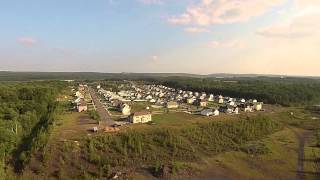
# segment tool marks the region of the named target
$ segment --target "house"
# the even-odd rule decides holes
[[[233,109],[233,113],[238,114],[239,114],[239,109],[240,108],[236,107]]]
[[[257,111],[261,111],[262,109],[262,103],[254,103],[253,108],[253,109]]]
[[[219,104],[223,104],[224,103],[224,99],[223,98],[219,98],[218,102]]]
[[[88,109],[87,104],[82,98],[78,104],[77,102],[77,108],[78,112],[81,112],[89,110]]]
[[[178,108],[179,106],[177,102],[171,101],[169,102],[167,102],[167,108],[170,109]]]
[[[140,112],[136,112],[132,114],[131,115],[129,118],[129,120],[130,122],[135,124],[138,123],[146,123],[152,121],[152,116],[151,112],[146,111],[142,111]]]
[[[123,115],[130,115],[131,113],[131,109],[129,105],[127,104],[123,104],[121,107],[121,111]]]
[[[220,113],[218,109],[215,109],[213,112],[213,116],[219,116]]]
[[[213,102],[214,100],[214,95],[212,94],[211,93],[208,99],[209,102]]]
[[[240,103],[240,108],[245,112],[253,112],[253,106],[250,104],[246,104],[242,103],[241,105]]]
[[[231,101],[227,104],[231,106],[236,106],[235,102],[233,101]]]
[[[240,101],[241,103],[245,103],[247,101],[245,99],[241,99]]]
[[[239,108],[237,107],[235,107],[228,105],[224,106],[221,106],[219,109],[220,112],[222,112],[230,114],[232,113],[239,114]]]
[[[253,110],[252,106],[247,106],[244,108],[244,112],[253,112]]]
[[[206,100],[203,99],[199,101],[199,106],[204,107],[206,107],[208,103]]]
[[[188,104],[193,104],[195,100],[194,98],[188,98],[187,101]]]
[[[151,100],[152,98],[151,94],[150,96],[149,94],[148,97],[147,95],[145,99],[147,100]]]

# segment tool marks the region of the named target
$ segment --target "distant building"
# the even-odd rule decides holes
[[[208,103],[206,100],[202,99],[198,101],[198,105],[202,107],[206,107]]]
[[[179,106],[177,102],[172,101],[167,103],[167,108],[170,109],[178,108]]]
[[[224,103],[224,99],[223,98],[219,98],[218,102],[219,104],[223,104]]]
[[[131,115],[129,118],[129,120],[130,122],[135,124],[138,123],[146,123],[152,121],[152,116],[151,112],[146,111],[142,111],[140,112],[136,112],[132,114]]]
[[[121,111],[123,115],[130,115],[131,113],[131,109],[129,105],[127,104],[123,104],[121,107]]]
[[[262,108],[263,104],[264,103],[254,103],[253,108],[253,109],[257,111],[261,111],[263,107]]]
[[[188,104],[193,104],[195,100],[194,98],[188,98],[187,101]]]

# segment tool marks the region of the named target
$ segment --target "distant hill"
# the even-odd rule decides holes
[[[0,81],[19,81],[42,80],[92,80],[115,79],[132,79],[155,78],[178,77],[202,78],[261,78],[284,78],[295,77],[293,76],[271,75],[247,74],[234,74],[220,73],[205,75],[192,74],[184,73],[129,73],[125,72],[121,73],[110,73],[88,72],[22,72],[4,71],[0,71]],[[320,79],[320,77],[301,77],[295,76],[301,78]]]

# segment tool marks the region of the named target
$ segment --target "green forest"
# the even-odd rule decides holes
[[[226,79],[206,78],[202,79],[196,78],[187,78],[177,77],[175,78],[149,79],[149,81],[175,88],[194,91],[212,93],[216,95],[221,95],[242,98],[253,99],[257,99],[265,103],[272,104],[278,104],[286,106],[295,106],[306,105],[320,102],[320,80],[297,78],[287,78],[283,79],[279,78],[234,78]]]
[[[4,178],[5,170],[12,166],[14,171],[18,172],[22,170],[24,166],[28,161],[32,152],[44,146],[48,137],[51,125],[59,109],[59,105],[57,101],[57,96],[63,89],[65,85],[61,82],[29,82],[21,83],[11,82],[9,83],[2,83],[0,86],[0,176]]]

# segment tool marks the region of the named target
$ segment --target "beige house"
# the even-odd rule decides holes
[[[208,103],[206,100],[200,100],[199,102],[199,106],[204,107],[206,107]]]
[[[263,110],[262,109],[262,103],[254,103],[254,110],[259,111]]]
[[[136,112],[132,114],[129,118],[129,120],[130,122],[135,124],[138,123],[146,123],[152,121],[152,116],[151,112],[146,111],[142,111],[140,112]]]
[[[167,103],[167,108],[170,109],[178,108],[179,106],[177,102],[174,102],[172,101]]]
[[[131,113],[131,109],[129,105],[127,104],[123,104],[121,107],[121,111],[123,115],[130,115]]]

